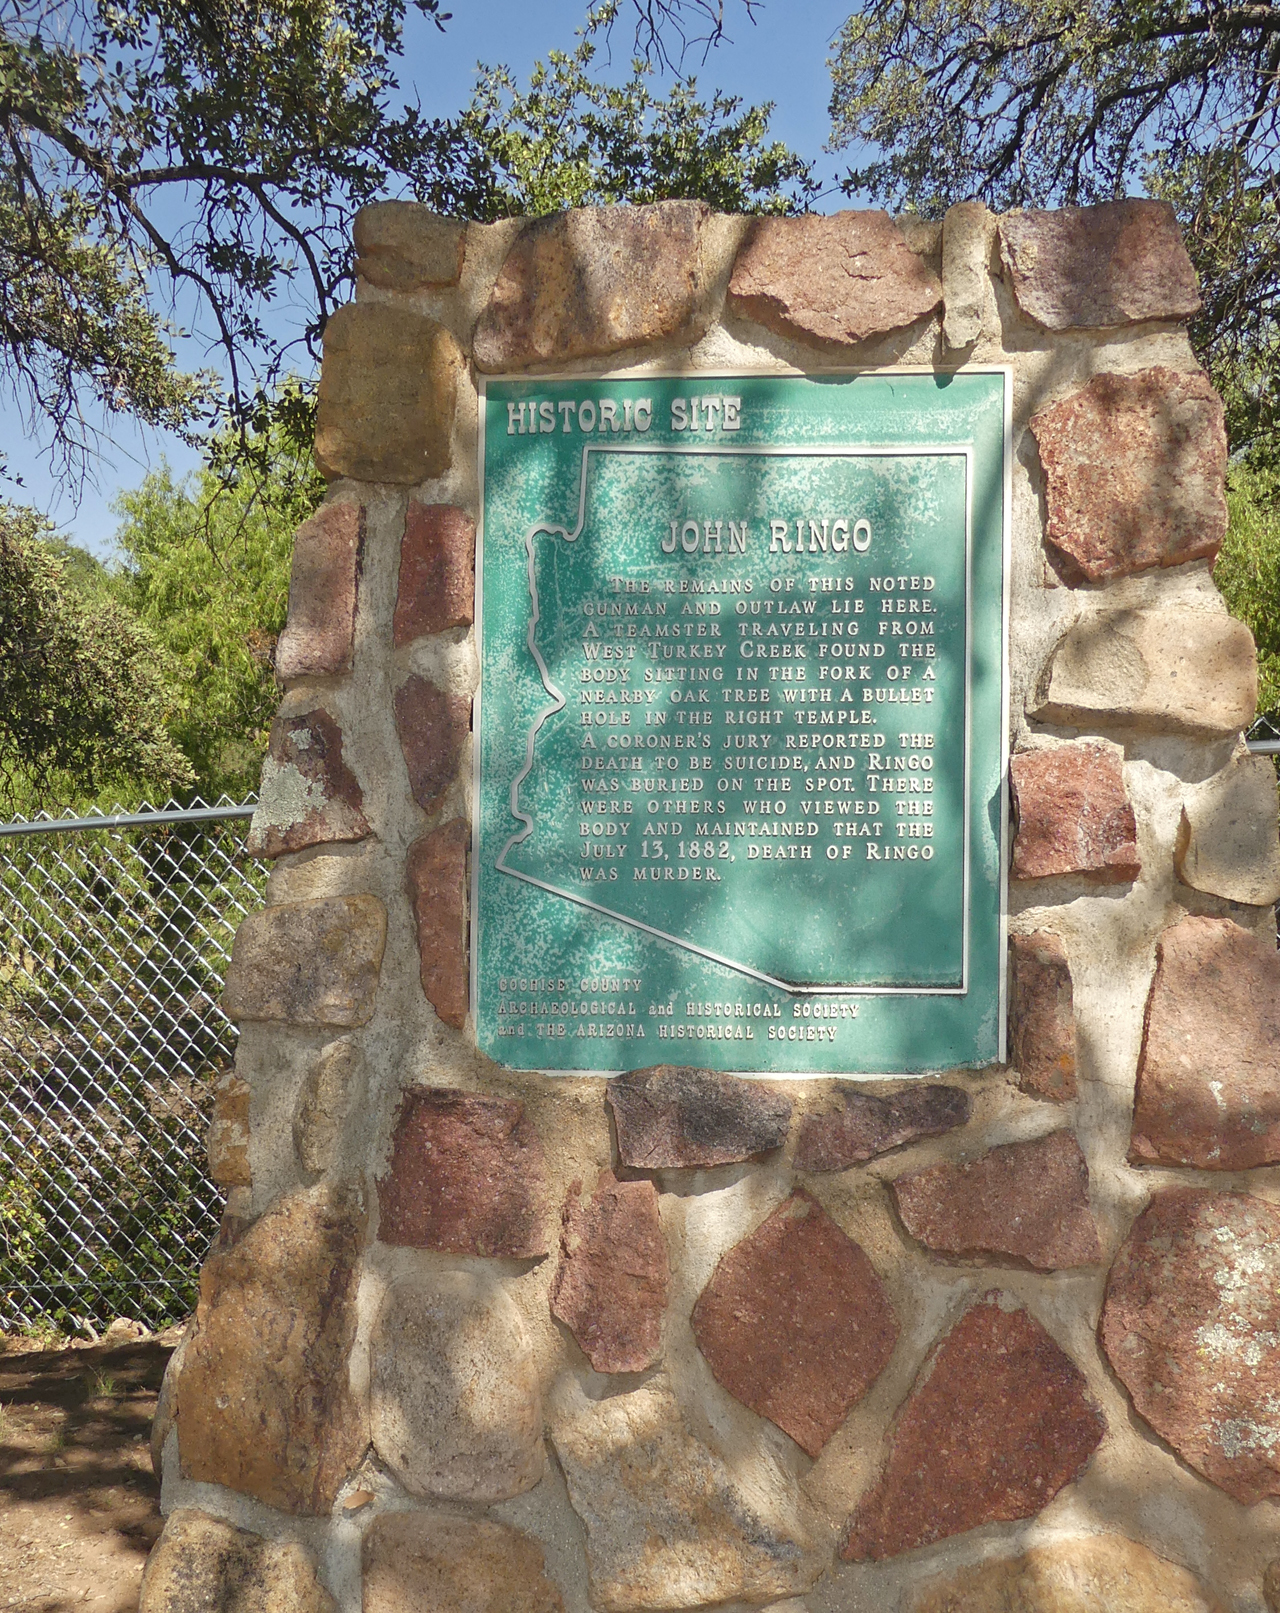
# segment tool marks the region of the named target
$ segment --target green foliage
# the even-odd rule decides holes
[[[1076,204],[1117,197],[1138,184],[1173,203],[1185,227],[1206,303],[1192,335],[1229,403],[1233,447],[1272,456],[1280,422],[1280,214],[1275,203],[1280,142],[1280,10],[1267,6],[1189,7],[1181,0],[940,0],[866,0],[840,31],[833,58],[832,140],[837,149],[863,140],[875,148],[870,160],[847,173],[844,188],[936,216],[953,201],[978,196],[998,207]]]
[[[1280,496],[1276,474],[1237,466],[1231,468],[1228,480],[1229,531],[1214,569],[1214,579],[1232,614],[1249,626],[1257,644],[1259,671],[1259,712],[1280,713]]]
[[[571,207],[626,202],[640,205],[671,198],[699,199],[722,211],[778,213],[802,211],[817,196],[810,166],[783,143],[766,141],[772,104],[742,109],[741,99],[716,92],[709,103],[699,98],[695,78],[679,79],[665,99],[652,93],[650,66],[642,59],[633,60],[630,78],[619,87],[594,81],[588,71],[597,53],[593,35],[615,20],[617,3],[600,6],[591,13],[582,40],[571,54],[555,51],[534,66],[524,93],[508,67],[482,67],[473,98],[459,119],[449,126],[453,171],[432,188],[431,200],[440,210],[483,219],[517,215],[538,216]]]
[[[155,643],[144,627],[120,603],[101,592],[90,594],[69,579],[69,561],[45,540],[52,529],[35,511],[0,503],[0,806],[10,811],[53,800],[96,795],[106,789],[152,789],[165,793],[190,781],[190,770],[166,728],[170,714]]]
[[[273,675],[273,647],[285,621],[293,532],[317,507],[325,489],[307,451],[278,434],[253,445],[264,454],[265,474],[250,465],[206,470],[179,482],[165,468],[148,476],[140,488],[119,498],[115,507],[123,519],[116,536],[126,559],[117,583],[120,597],[160,644],[171,707],[169,731],[191,767],[195,791],[209,801],[225,792],[238,800],[256,788],[268,732],[279,698]]]

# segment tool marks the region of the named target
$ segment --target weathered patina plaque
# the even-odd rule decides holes
[[[915,1073],[1001,1057],[1006,377],[1002,372],[489,381],[484,395],[481,645],[473,911],[474,998],[480,1048],[515,1069],[616,1070],[675,1061],[740,1072]]]

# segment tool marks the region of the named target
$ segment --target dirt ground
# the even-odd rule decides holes
[[[164,1368],[180,1334],[176,1331],[137,1342],[33,1351],[14,1340],[0,1340],[0,1609],[34,1613],[66,1613],[72,1609],[92,1609],[94,1613],[135,1613],[145,1557],[162,1526],[158,1510],[159,1484],[152,1472],[149,1449],[150,1425]]]

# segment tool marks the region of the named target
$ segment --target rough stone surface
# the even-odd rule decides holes
[[[1178,877],[1187,886],[1242,904],[1267,907],[1280,900],[1280,840],[1277,833],[1277,795],[1275,771],[1270,757],[1239,753],[1216,776],[1190,790],[1184,801],[1175,858]]]
[[[337,1604],[320,1584],[306,1550],[297,1542],[270,1541],[192,1508],[179,1508],[170,1515],[148,1561],[140,1593],[139,1613],[337,1613]]]
[[[354,224],[357,275],[378,288],[401,292],[456,284],[460,277],[465,249],[466,225],[433,213],[423,205],[406,201],[382,201],[366,206],[356,213]]]
[[[1280,1161],[1280,954],[1229,920],[1190,916],[1163,932],[1157,945],[1157,965],[1146,1008],[1129,1157],[1133,1164],[1183,1164],[1203,1169],[1242,1170]]]
[[[268,754],[263,763],[258,802],[246,841],[246,851],[253,856],[272,858],[322,843],[360,841],[372,832],[363,812],[363,794],[357,779],[344,762],[342,732],[333,717],[321,708],[296,715],[278,715],[271,726]]]
[[[1269,1613],[1280,1613],[1280,1557],[1268,1564],[1263,1576],[1263,1588],[1264,1598]]]
[[[838,1085],[833,1092],[841,1106],[833,1111],[806,1115],[801,1122],[795,1155],[796,1169],[813,1172],[840,1171],[907,1144],[943,1134],[968,1123],[972,1106],[969,1094],[960,1088],[919,1082],[884,1095],[849,1085]]]
[[[371,1435],[379,1455],[410,1494],[484,1504],[507,1499],[534,1487],[543,1476],[542,1406],[537,1370],[523,1321],[513,1301],[496,1281],[467,1272],[446,1271],[393,1280],[370,1333]]]
[[[353,1039],[345,1038],[324,1050],[303,1082],[294,1116],[293,1131],[295,1150],[303,1170],[312,1176],[326,1172],[332,1163],[343,1125],[357,1095],[363,1067],[359,1048]]]
[[[320,472],[328,478],[347,477],[362,481],[410,485],[444,474],[451,462],[451,442],[460,354],[452,337],[441,325],[409,308],[376,303],[350,303],[334,312],[325,328],[323,362],[319,385],[315,456]]]
[[[1080,391],[1034,416],[1030,423],[1044,468],[1047,509],[1046,542],[1065,580],[1098,582],[1217,555],[1226,532],[1225,478],[1227,451],[1223,405],[1206,375],[1154,367],[1132,375],[1098,374]]]
[[[520,1531],[493,1521],[422,1512],[388,1512],[376,1517],[365,1532],[362,1545],[363,1588],[362,1613],[522,1613],[563,1613],[562,1595],[546,1573],[543,1553],[536,1541]]]
[[[545,1183],[542,1146],[519,1101],[442,1088],[414,1088],[404,1093],[396,1118],[389,1171],[378,1183],[381,1212],[379,1236],[383,1242],[437,1250],[445,1253],[525,1258],[544,1256],[548,1251],[544,1222]]]
[[[826,1568],[830,1553],[790,1483],[771,1487],[742,1481],[687,1429],[667,1379],[659,1374],[634,1391],[598,1401],[590,1399],[571,1376],[561,1380],[554,1399],[551,1434],[568,1486],[571,1502],[586,1528],[591,1605],[605,1613],[629,1613],[633,1610],[694,1607],[724,1601],[765,1602],[798,1594],[812,1584]]]
[[[942,301],[942,285],[931,268],[909,248],[898,226],[881,210],[858,210],[834,214],[758,219],[751,225],[735,263],[729,287],[729,309],[782,334],[813,342],[846,346],[905,327],[933,312]]]
[[[287,1196],[262,1214],[232,1249],[212,1255],[202,1268],[195,1328],[188,1343],[177,1389],[177,1422],[183,1475],[195,1481],[222,1484],[288,1513],[327,1514],[346,1475],[358,1462],[368,1442],[367,1416],[349,1390],[347,1363],[357,1328],[355,1303],[361,1228],[352,1204],[324,1191]]]
[[[611,353],[678,335],[690,327],[701,285],[701,231],[710,211],[702,202],[670,201],[643,207],[619,206],[580,209],[528,223],[511,247],[475,331],[472,354],[480,370],[499,371]]]
[[[1009,1060],[1023,1090],[1050,1101],[1069,1102],[1076,1097],[1076,1043],[1072,975],[1061,939],[1046,931],[1010,936]]]
[[[947,212],[943,223],[942,246],[942,279],[945,311],[943,328],[946,345],[952,349],[963,349],[972,345],[981,334],[990,276],[989,265],[996,228],[996,218],[981,202],[965,201],[953,205]]]
[[[1280,1494],[1280,1208],[1254,1196],[1179,1187],[1160,1191],[1133,1224],[1109,1274],[1100,1335],[1112,1367],[1129,1392],[1136,1410],[1185,1462],[1245,1506]]]
[[[395,724],[408,771],[412,797],[424,811],[431,812],[439,806],[445,792],[458,775],[471,724],[471,702],[463,696],[448,694],[414,673],[396,690],[394,700]]]
[[[178,1381],[181,1373],[186,1348],[195,1322],[189,1319],[178,1344],[166,1365],[157,1399],[152,1421],[149,1445],[149,1454],[153,1473],[157,1479],[162,1478],[163,1454],[165,1444],[175,1422]]]
[[[246,1186],[251,1184],[248,1148],[250,1137],[250,1087],[232,1071],[228,1071],[216,1082],[213,1114],[209,1130],[208,1153],[211,1179],[223,1187]]]
[[[1246,625],[1221,613],[1172,606],[1099,611],[1078,621],[1056,645],[1029,706],[1030,715],[1041,721],[1084,727],[1105,723],[1216,738],[1241,731],[1253,719],[1257,697],[1256,655],[1252,636]]]
[[[790,1100],[769,1086],[694,1067],[659,1065],[610,1079],[606,1092],[617,1132],[619,1159],[624,1166],[648,1170],[668,1168],[705,1167],[745,1161],[781,1147],[786,1142],[792,1107]]]
[[[897,1209],[909,1233],[933,1252],[952,1255],[987,1254],[1015,1256],[1044,1271],[1095,1263],[1102,1257],[1097,1230],[1089,1206],[1089,1172],[1074,1134],[1064,1128],[1037,1140],[1000,1146],[967,1163],[945,1162],[897,1177],[892,1188]]]
[[[925,1583],[910,1601],[905,1613],[1224,1613],[1221,1605],[1189,1571],[1160,1557],[1142,1545],[1116,1534],[1099,1534],[1032,1547],[1019,1557],[989,1560]]]
[[[469,1005],[466,865],[471,833],[463,820],[455,818],[412,844],[406,864],[407,885],[415,920],[422,990],[442,1022],[455,1029],[463,1029]]]
[[[464,510],[448,505],[424,505],[415,500],[409,504],[401,547],[397,597],[393,621],[393,644],[397,649],[422,636],[472,624],[474,616],[475,523]]]
[[[603,1373],[640,1372],[653,1365],[661,1356],[663,1319],[668,1298],[669,1262],[659,1218],[657,1193],[651,1181],[617,1182],[611,1171],[601,1171],[590,1200],[581,1199],[581,1183],[575,1183],[562,1210],[561,1259],[550,1292],[550,1310],[567,1326],[595,1370]]]
[[[1150,319],[1183,320],[1197,312],[1201,305],[1196,278],[1171,207],[1162,201],[1126,200],[1079,208],[1015,211],[1000,218],[1003,262],[1019,306],[1032,319],[1049,330],[1119,326]]]
[[[1122,754],[1114,747],[1087,740],[1014,755],[1009,764],[1016,831],[1010,872],[1014,879],[1025,880],[1078,873],[1105,884],[1135,880],[1141,869],[1134,814],[1124,781]]]
[[[847,1560],[884,1559],[985,1524],[1034,1516],[1066,1485],[1078,1477],[1105,1433],[1105,1419],[1089,1395],[1083,1374],[1027,1311],[1004,1309],[997,1294],[972,1307],[949,1332],[926,1364],[894,1421],[885,1469],[856,1509],[842,1553]]]
[[[320,1024],[347,1027],[363,1026],[372,1016],[386,937],[386,914],[382,902],[368,894],[279,904],[249,916],[239,925],[220,1005],[231,1020],[273,1020],[298,1025]]]
[[[716,1379],[738,1400],[783,1429],[812,1457],[819,1452],[890,1359],[898,1334],[897,1322],[883,1286],[868,1258],[808,1193],[796,1191],[757,1228],[722,1258],[691,1313],[694,1336]]]
[[[366,513],[363,505],[343,501],[326,504],[296,531],[292,553],[287,621],[275,649],[275,671],[283,681],[313,675],[327,675],[350,671],[353,663],[355,623],[365,537]]]

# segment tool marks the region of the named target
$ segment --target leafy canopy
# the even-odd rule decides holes
[[[193,429],[220,407],[240,426],[261,415],[282,376],[315,358],[326,319],[350,286],[353,212],[387,192],[428,199],[454,167],[465,130],[403,102],[395,70],[411,25],[447,23],[440,0],[0,0],[0,375],[51,433],[66,470],[83,469],[94,447],[85,404],[178,429]],[[638,46],[649,59],[668,61],[698,41],[709,47],[724,31],[724,0],[629,0]],[[183,374],[171,354],[174,318],[206,343],[222,374]]]
[[[96,795],[108,790],[144,789],[166,794],[191,782],[191,769],[170,734],[168,700],[157,647],[142,623],[111,595],[82,559],[74,576],[65,550],[48,541],[52,528],[36,511],[0,502],[0,805],[9,812]]]
[[[1138,186],[1173,203],[1184,224],[1206,301],[1192,334],[1229,402],[1234,445],[1273,454],[1280,415],[1280,212],[1276,209],[1280,142],[1280,7],[1191,0],[867,0],[843,25],[833,53],[832,141],[837,150],[862,141],[872,148],[867,160],[847,173],[843,188],[937,217],[952,201],[980,196],[996,207],[1082,204],[1117,197]]]

